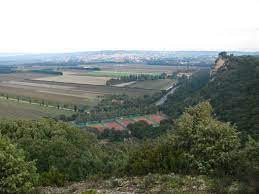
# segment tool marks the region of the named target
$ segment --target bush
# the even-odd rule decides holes
[[[154,140],[147,141],[139,146],[130,153],[127,169],[130,174],[146,174],[150,172],[154,173],[155,172],[164,173],[173,172],[193,174],[226,175],[234,175],[237,165],[238,153],[240,146],[237,130],[228,124],[218,121],[212,117],[212,108],[208,102],[204,102],[192,108],[187,109],[183,115],[175,122],[174,130],[172,130],[166,135]]]
[[[35,163],[33,162],[27,162],[24,155],[23,151],[19,149],[17,149],[15,145],[11,144],[11,142],[7,139],[0,136],[0,193],[27,193],[32,191],[34,186],[37,182],[38,175],[36,174],[36,170]]]
[[[188,108],[182,116],[176,121],[175,132],[175,141],[174,145],[172,149],[179,151],[183,153],[181,160],[188,161],[186,168],[189,169],[189,172],[195,172],[203,174],[219,174],[223,175],[230,174],[228,175],[234,174],[236,161],[238,155],[238,151],[240,147],[240,139],[239,141],[237,130],[233,127],[226,123],[218,121],[212,117],[212,109],[211,105],[207,102],[203,102],[192,108]]]
[[[51,185],[64,186],[65,181],[66,177],[55,168],[53,167],[52,166],[48,172],[44,172],[41,174],[40,181],[43,186]]]
[[[36,164],[38,171],[42,176],[41,180],[44,180],[43,184],[50,183],[62,184],[59,182],[55,182],[56,178],[62,177],[60,181],[65,177],[65,179],[70,181],[81,180],[90,175],[100,172],[103,168],[103,164],[100,158],[102,151],[94,135],[73,127],[62,122],[56,122],[53,120],[43,119],[45,120],[33,121],[8,121],[4,120],[0,122],[0,132],[4,135],[8,137],[26,152],[26,158],[29,160],[36,160]],[[45,180],[48,177],[52,177],[49,182]],[[56,175],[52,178],[53,172]],[[54,171],[50,168],[56,169]]]
[[[240,180],[246,183],[246,185],[244,185],[244,191],[245,189],[247,193],[256,193],[256,191],[259,191],[259,184],[258,186],[259,178],[259,142],[254,140],[253,138],[249,137],[244,148],[239,151],[239,157],[236,175],[239,179]]]

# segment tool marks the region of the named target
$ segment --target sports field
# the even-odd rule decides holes
[[[166,119],[166,116],[162,114],[152,114],[150,115],[130,115],[122,117],[111,119],[104,120],[100,122],[95,121],[91,122],[82,123],[78,124],[78,126],[83,127],[89,127],[97,129],[101,131],[102,131],[107,128],[117,130],[125,130],[127,126],[131,123],[134,123],[139,121],[143,121],[150,125],[157,126],[159,125],[162,120]]]

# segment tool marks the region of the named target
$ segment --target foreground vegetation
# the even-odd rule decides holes
[[[28,173],[32,180],[25,178],[20,179],[18,183],[14,179],[6,180],[8,184],[1,183],[2,192],[10,190],[14,187],[21,188],[26,187],[27,191],[38,185],[63,185],[68,181],[76,181],[95,176],[101,177],[145,175],[152,173],[167,174],[173,172],[184,176],[189,175],[196,176],[201,175],[205,175],[216,181],[220,181],[225,182],[225,178],[229,179],[226,189],[232,185],[237,179],[239,183],[236,189],[242,192],[243,188],[251,193],[256,193],[258,167],[259,145],[256,141],[251,138],[245,145],[241,145],[237,130],[232,125],[215,120],[212,116],[212,108],[208,102],[204,102],[193,108],[189,108],[176,122],[172,130],[158,138],[139,142],[120,144],[99,144],[96,138],[91,134],[63,123],[50,120],[34,121],[1,121],[0,127],[2,147],[1,148],[1,160],[2,172],[6,173],[15,168],[15,164],[19,166],[20,157],[25,159],[25,165],[32,165],[32,169],[37,168],[37,175],[34,171]],[[16,156],[14,152],[8,153],[6,146],[14,146],[11,144],[17,144],[20,155]],[[13,165],[5,162],[10,156],[14,159]],[[19,177],[20,171],[14,171],[12,174]]]
[[[221,190],[223,191],[225,190],[224,185],[220,186],[216,184],[213,180],[206,176],[191,176],[177,175],[173,173],[169,174],[149,174],[144,176],[122,177],[117,178],[113,177],[109,179],[93,178],[79,183],[75,183],[64,187],[46,187],[39,189],[44,193],[72,193],[95,194],[100,193],[104,194],[125,193],[175,193],[179,194],[186,193],[197,194],[204,193],[202,194],[211,193]],[[234,192],[236,188],[228,188],[230,192]]]

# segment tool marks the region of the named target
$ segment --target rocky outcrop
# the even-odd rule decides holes
[[[210,72],[210,76],[212,77],[220,70],[222,70],[227,69],[228,59],[229,58],[225,57],[219,56],[216,60],[214,65],[211,71]]]

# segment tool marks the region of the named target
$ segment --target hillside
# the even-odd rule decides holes
[[[65,121],[75,120],[74,125],[76,123],[102,120],[116,116],[116,122],[101,122],[114,128],[115,123],[121,124],[126,123],[122,116],[131,112],[147,116],[127,118],[127,121],[137,121],[117,130],[105,130],[98,133],[88,127],[77,128],[69,123],[49,119],[31,120],[18,120],[0,119],[0,193],[44,193],[48,194],[61,193],[170,193],[249,193],[254,194],[259,192],[259,169],[258,114],[257,97],[258,93],[256,72],[258,74],[258,58],[249,56],[234,57],[221,53],[211,71],[205,70],[195,73],[191,78],[185,77],[179,78],[178,82],[179,86],[175,93],[169,97],[162,109],[168,114],[168,119],[160,123],[157,119],[156,127],[147,123],[159,118],[154,115],[159,108],[153,104],[162,94],[132,98],[126,95],[116,95],[102,99],[90,114],[80,113],[77,118],[63,116]],[[245,136],[250,133],[254,138]]]
[[[238,128],[244,135],[249,134],[258,140],[259,136],[259,122],[258,118],[259,114],[258,98],[259,90],[258,86],[259,84],[258,76],[259,64],[259,57],[247,56],[229,56],[222,52],[210,72],[200,72],[192,77],[190,80],[183,80],[180,88],[172,95],[168,99],[162,108],[169,115],[176,117],[182,113],[187,106],[194,105],[203,100],[209,100],[212,105],[218,119],[236,124]]]
[[[221,122],[214,118],[210,102],[202,102],[196,106],[187,109],[175,122],[173,129],[155,138],[133,139],[120,143],[107,143],[99,141],[94,134],[73,127],[68,124],[47,119],[36,121],[26,121],[0,120],[0,165],[1,169],[0,184],[0,193],[44,193],[48,194],[61,193],[177,193],[249,193],[253,194],[258,193],[258,169],[259,143],[250,138],[241,148],[237,130],[228,123]],[[129,129],[133,132],[134,126]],[[139,131],[144,129],[139,127]]]

